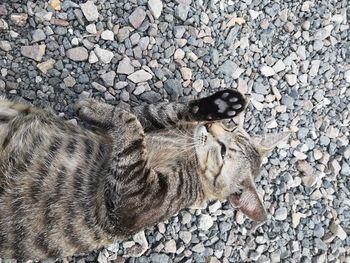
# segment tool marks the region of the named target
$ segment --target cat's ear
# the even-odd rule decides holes
[[[246,187],[240,194],[231,194],[230,197],[229,201],[231,202],[232,206],[239,209],[247,216],[251,219],[255,221],[266,221],[267,217],[267,213],[264,206],[261,198],[257,192],[254,183],[250,181],[248,186],[247,184]]]
[[[257,136],[252,138],[255,145],[255,146],[261,155],[264,156],[271,152],[278,144],[284,141],[288,138],[291,133],[291,131],[286,131],[288,132],[283,132],[275,134],[267,134],[263,136]]]

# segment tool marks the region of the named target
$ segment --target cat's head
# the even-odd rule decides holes
[[[207,199],[228,199],[234,207],[238,208],[251,219],[263,222],[266,218],[267,214],[261,199],[256,191],[255,180],[259,173],[262,159],[265,156],[279,143],[288,137],[289,132],[269,135],[262,137],[250,137],[241,127],[235,127],[230,129],[219,123],[214,123],[210,124],[201,124],[196,127],[194,135],[196,142],[196,153],[202,176],[202,180],[205,194]]]

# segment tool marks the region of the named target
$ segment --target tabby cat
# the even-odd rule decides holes
[[[0,99],[0,258],[15,258],[20,262],[31,259],[59,258],[93,250],[108,245],[117,239],[127,238],[140,230],[170,217],[181,209],[215,199],[229,199],[233,205],[254,220],[266,220],[266,212],[255,188],[254,179],[258,173],[262,157],[284,138],[285,134],[274,135],[268,138],[252,138],[243,130],[237,127],[230,129],[215,121],[234,117],[245,109],[246,103],[242,95],[234,90],[224,90],[205,98],[191,101],[187,104],[175,103],[165,103],[137,107],[129,111],[91,99],[80,101],[76,108],[80,119],[88,125],[78,126],[57,117],[52,113],[27,105]]]

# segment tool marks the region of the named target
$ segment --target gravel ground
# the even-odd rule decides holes
[[[350,58],[350,9],[348,0],[279,0],[234,0],[117,0],[80,2],[66,0],[38,1],[2,0],[0,7],[0,93],[10,97],[19,97],[45,108],[50,107],[66,118],[73,118],[73,104],[79,98],[94,97],[115,104],[122,102],[133,105],[163,101],[187,100],[199,96],[204,96],[223,88],[234,88],[250,96],[250,102],[245,120],[246,130],[257,134],[290,128],[296,132],[286,144],[274,152],[263,166],[258,181],[259,192],[263,195],[270,217],[265,224],[256,227],[239,212],[234,211],[225,203],[215,202],[201,210],[186,210],[129,240],[90,254],[63,260],[74,262],[156,262],[160,263],[173,262],[350,262],[350,146],[349,142]]]

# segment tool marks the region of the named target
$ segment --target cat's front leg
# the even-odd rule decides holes
[[[187,103],[164,103],[139,106],[131,110],[137,117],[146,131],[156,130],[168,127],[176,126],[181,123],[188,122],[212,121],[232,118],[236,116],[245,109],[246,101],[241,93],[233,90],[225,90],[214,93],[213,95],[203,98],[191,101]]]
[[[213,121],[227,119],[232,118],[236,116],[244,110],[246,106],[246,101],[241,93],[233,90],[225,90],[214,93],[213,95],[203,98],[191,101],[189,104],[190,115],[197,121]]]

